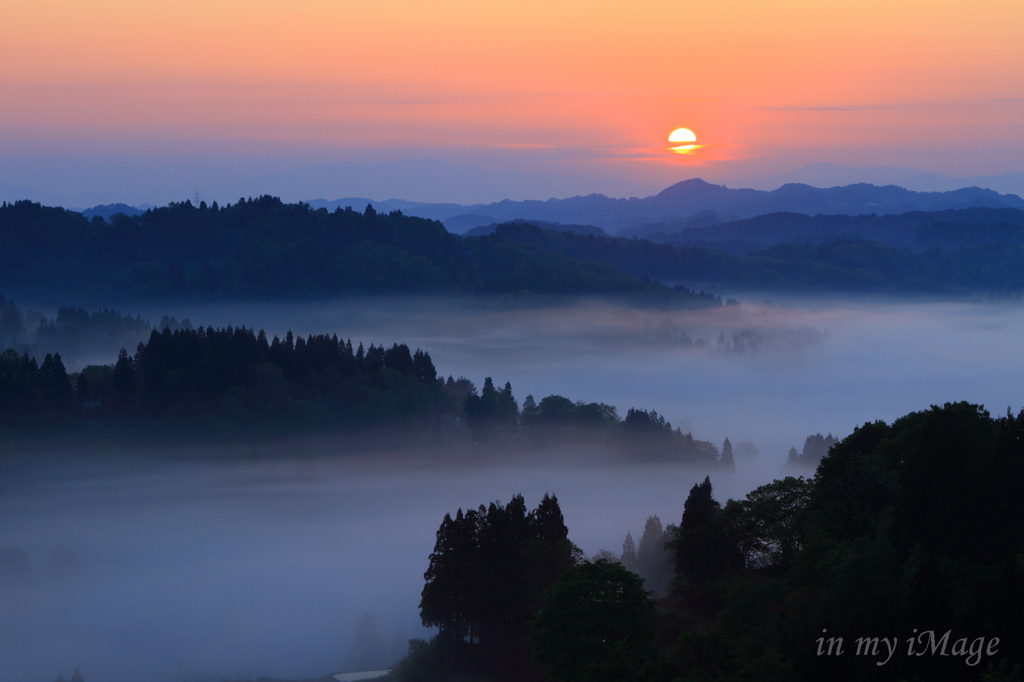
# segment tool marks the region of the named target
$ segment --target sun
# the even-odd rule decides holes
[[[679,128],[672,131],[667,140],[672,143],[696,143],[697,137],[689,128]],[[698,146],[695,144],[683,144],[670,149],[676,153],[685,154],[695,149]]]
[[[697,139],[695,134],[688,128],[678,128],[669,135],[668,142],[696,142]]]

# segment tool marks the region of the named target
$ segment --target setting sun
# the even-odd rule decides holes
[[[679,128],[672,131],[668,138],[668,142],[679,143],[695,143],[697,139],[695,134],[689,128]],[[683,145],[672,147],[671,151],[685,154],[695,149],[698,146],[694,144],[683,144]]]
[[[678,128],[669,135],[668,142],[696,142],[697,139],[695,134],[688,128]]]

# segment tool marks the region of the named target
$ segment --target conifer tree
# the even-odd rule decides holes
[[[732,445],[727,436],[723,444],[720,460],[720,465],[723,470],[729,472],[735,471],[735,465]]]
[[[623,566],[632,571],[637,572],[637,553],[635,544],[630,532],[628,530],[622,548],[622,554],[620,560]]]
[[[135,383],[133,363],[123,347],[119,353],[117,362],[115,364],[112,379],[112,385],[117,403],[117,407],[122,410],[126,410],[132,407],[134,403]]]
[[[677,537],[671,544],[676,554],[676,574],[695,584],[705,583],[720,577],[727,571],[742,566],[742,557],[721,526],[716,523],[721,512],[721,505],[713,498],[710,478],[706,477],[704,482],[694,485],[684,505],[682,520]]]
[[[645,582],[647,589],[656,592],[663,592],[671,578],[672,570],[670,559],[665,547],[667,539],[661,522],[657,514],[648,518],[639,545],[636,562],[637,566],[636,570]]]

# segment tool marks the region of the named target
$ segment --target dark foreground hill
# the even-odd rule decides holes
[[[962,402],[909,414],[891,423],[866,423],[831,448],[812,479],[786,477],[756,488],[742,500],[716,500],[710,478],[677,495],[677,524],[667,526],[657,547],[647,547],[673,575],[665,595],[655,601],[638,567],[645,550],[643,539],[638,553],[628,535],[621,557],[605,550],[589,561],[575,550],[555,497],[546,497],[535,512],[527,512],[523,498],[444,516],[429,557],[420,607],[422,624],[439,628],[432,641],[414,640],[395,673],[399,680],[518,680],[654,682],[777,682],[860,681],[1009,682],[1021,680],[1024,591],[1024,509],[1019,491],[1024,482],[1024,413],[994,418],[980,406]]]
[[[0,286],[9,293],[62,299],[88,297],[107,300],[304,300],[345,294],[406,293],[506,293],[526,291],[544,294],[590,294],[655,296],[681,304],[719,305],[716,298],[635,279],[606,263],[579,261],[565,255],[493,237],[461,237],[448,233],[440,223],[395,212],[380,215],[369,205],[364,211],[312,209],[308,204],[287,204],[266,195],[231,205],[177,203],[133,216],[115,214],[109,222],[96,215],[89,221],[80,214],[25,201],[0,206]]]

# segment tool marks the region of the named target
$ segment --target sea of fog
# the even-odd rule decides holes
[[[572,540],[590,555],[603,547],[618,552],[627,529],[638,539],[648,514],[678,524],[687,491],[704,473],[667,465],[592,463],[583,452],[567,457],[530,455],[446,459],[435,451],[333,455],[331,439],[265,445],[293,458],[184,463],[120,452],[100,465],[87,452],[9,459],[0,464],[0,680],[47,681],[78,666],[88,682],[195,680],[264,676],[297,679],[353,668],[353,630],[363,613],[374,615],[383,647],[396,654],[405,638],[428,635],[417,623],[418,596],[437,527],[444,513],[521,493],[532,509],[546,491],[558,494]],[[197,324],[256,326],[272,334],[329,332],[366,344],[401,342],[429,351],[440,373],[511,384],[518,399],[556,394],[615,405],[622,416],[630,406],[654,409],[701,440],[752,441],[760,454],[738,461],[735,475],[711,475],[717,498],[740,497],[757,485],[784,474],[785,453],[815,432],[846,436],[856,425],[959,399],[982,403],[995,413],[1024,405],[1021,347],[1024,339],[1024,307],[1015,304],[818,300],[791,300],[699,312],[640,308],[584,301],[571,305],[507,305],[466,300],[395,299],[284,306],[200,306],[128,311],[157,319],[167,313]]]

